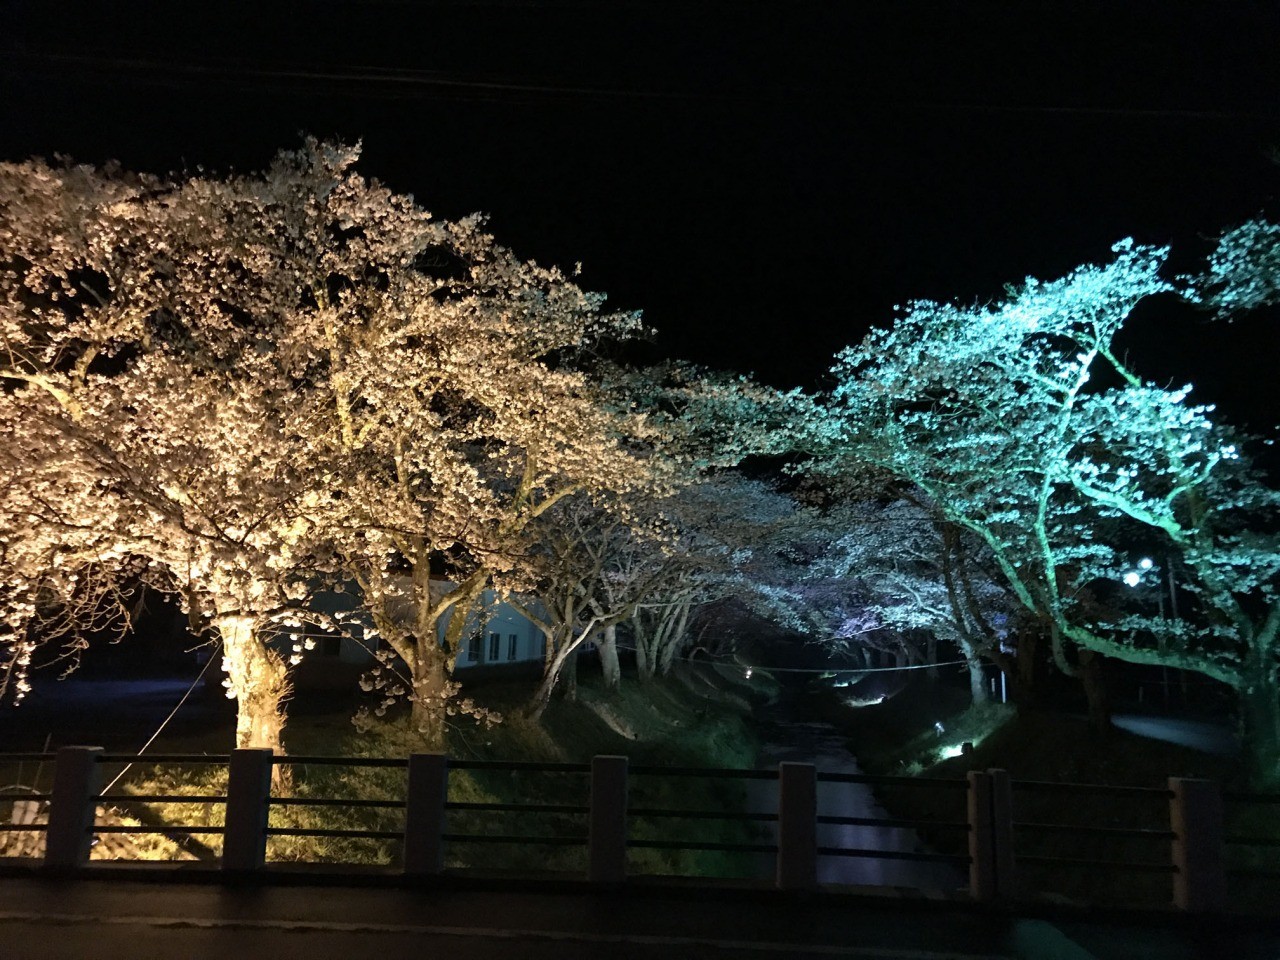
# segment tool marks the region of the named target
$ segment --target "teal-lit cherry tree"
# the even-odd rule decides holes
[[[818,472],[840,474],[873,466],[916,487],[952,522],[980,540],[1017,599],[1050,633],[1056,662],[1067,672],[1089,671],[1096,655],[1190,670],[1227,684],[1237,693],[1252,771],[1263,781],[1280,777],[1280,688],[1276,682],[1280,604],[1277,589],[1276,495],[1250,467],[1246,442],[1214,418],[1212,407],[1191,402],[1191,387],[1171,389],[1151,383],[1116,348],[1116,338],[1136,303],[1175,290],[1160,274],[1167,251],[1125,241],[1108,264],[1082,267],[1056,282],[1026,281],[1000,303],[975,308],[930,302],[910,303],[894,323],[839,356],[830,408],[814,429]],[[1155,547],[1174,558],[1192,603],[1176,621],[1136,612],[1126,615],[1106,614],[1133,550]]]

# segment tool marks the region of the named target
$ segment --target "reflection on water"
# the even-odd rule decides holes
[[[780,708],[778,717],[762,720],[760,727],[765,744],[761,756],[762,765],[772,767],[783,761],[813,763],[820,773],[860,774],[856,758],[845,749],[843,737],[829,724],[788,720]],[[827,884],[898,886],[930,890],[953,890],[965,884],[964,871],[951,864],[907,861],[866,856],[822,856],[818,858],[818,883]],[[818,824],[817,846],[854,850],[901,852],[930,852],[913,829],[857,825]],[[857,818],[887,818],[867,784],[818,782],[818,815]],[[749,781],[748,800],[750,812],[777,813],[777,784],[770,781]],[[760,877],[773,876],[774,857],[760,856],[758,866]]]

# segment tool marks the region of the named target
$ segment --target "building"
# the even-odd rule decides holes
[[[530,669],[533,664],[541,664],[545,651],[545,637],[530,620],[490,590],[484,590],[481,602],[469,615],[456,665],[458,675],[483,667]],[[374,651],[387,645],[379,639],[367,641],[360,637],[358,627],[349,636],[311,630],[300,635],[315,642],[315,648],[305,655],[295,671],[295,686],[299,689],[337,689],[353,684],[363,672],[374,664]],[[329,590],[318,595],[312,603],[316,609],[331,615],[358,610],[359,598],[353,587],[339,592]],[[433,580],[433,593],[437,583],[444,593],[454,586],[449,580]],[[438,626],[441,643],[451,617],[447,613]],[[412,612],[406,602],[402,617],[407,623]],[[289,644],[283,638],[277,644]]]

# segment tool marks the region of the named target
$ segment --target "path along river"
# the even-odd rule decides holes
[[[753,720],[763,743],[759,765],[773,768],[781,761],[812,763],[820,773],[860,774],[856,758],[845,748],[845,738],[831,725],[805,716],[802,693],[788,693],[777,703],[759,711]],[[885,858],[825,855],[818,858],[818,882],[824,884],[910,887],[924,890],[953,890],[963,885],[966,878],[959,865]],[[904,852],[932,852],[910,828],[818,823],[817,847]],[[885,819],[888,815],[875,798],[869,784],[819,782],[817,789],[818,816]],[[777,813],[776,783],[772,781],[748,781],[748,810],[753,813]],[[760,856],[759,876],[771,876],[774,869],[773,857]],[[963,810],[963,793],[958,791],[957,810]]]

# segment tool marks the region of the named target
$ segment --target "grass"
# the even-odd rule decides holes
[[[531,689],[530,682],[508,681],[476,685],[467,694],[504,715],[504,722],[490,729],[460,722],[449,731],[449,755],[461,759],[543,761],[585,763],[598,754],[626,754],[634,766],[754,767],[756,746],[746,721],[753,703],[772,693],[764,680],[748,686],[739,675],[701,666],[643,686],[632,679],[616,692],[605,691],[596,677],[584,676],[577,702],[554,701],[539,722],[526,717],[522,709]],[[292,716],[285,739],[293,756],[404,757],[420,747],[402,719],[361,734],[349,723],[349,709],[323,711],[306,704]],[[589,786],[586,774],[455,769],[451,774],[448,801],[455,803],[519,803],[587,806]],[[405,792],[404,769],[294,763],[288,767],[290,799],[331,798],[398,802]],[[585,843],[507,844],[456,841],[449,844],[447,866],[477,869],[581,873],[585,868]],[[745,793],[739,781],[635,775],[629,801],[634,808],[734,811],[742,808]],[[539,814],[451,810],[446,830],[455,835],[514,835],[533,838],[586,840],[586,814],[564,812]],[[269,861],[338,862],[382,866],[397,865],[399,841],[348,837],[275,836],[268,839]],[[270,826],[294,830],[354,830],[400,832],[404,813],[399,807],[272,805]],[[216,765],[140,764],[133,766],[112,791],[140,795],[226,795],[226,768]],[[727,876],[748,875],[752,864],[744,855],[715,851],[633,849],[629,854],[633,873]],[[636,817],[631,820],[632,835],[717,843],[760,842],[755,828],[729,820],[682,821]],[[127,814],[143,825],[222,826],[223,806],[198,802],[122,803]],[[174,844],[142,840],[119,855],[170,860],[180,855],[213,860],[220,854],[220,834],[196,835],[180,854]],[[225,752],[222,730],[158,739],[151,753]]]

